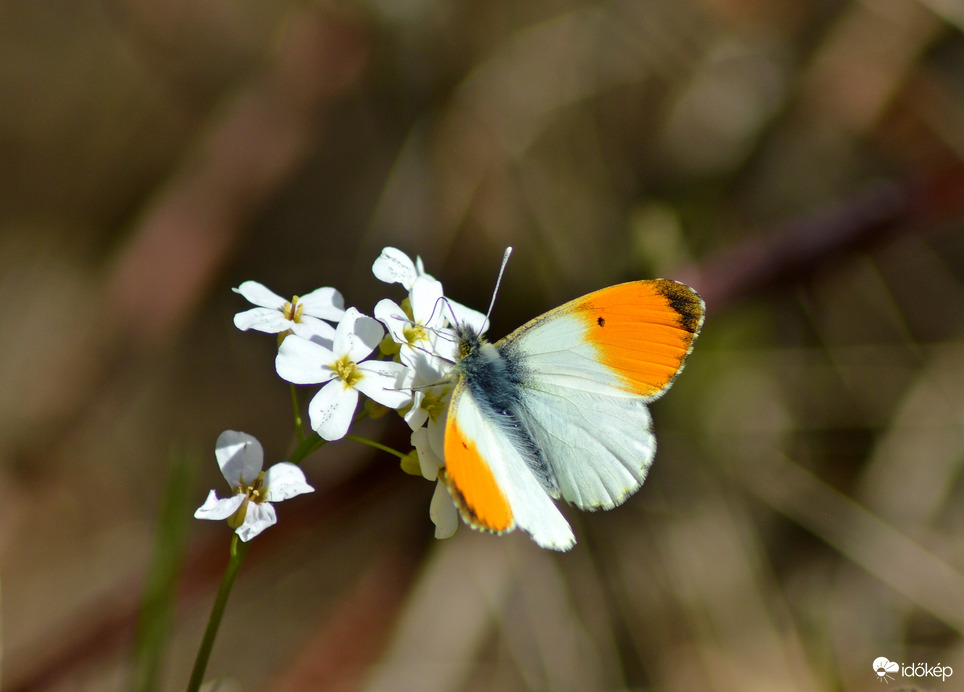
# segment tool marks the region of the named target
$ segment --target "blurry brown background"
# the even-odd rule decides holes
[[[648,484],[622,508],[595,516],[568,512],[580,542],[569,555],[542,552],[523,534],[497,538],[462,529],[449,541],[435,542],[428,512],[432,484],[401,474],[394,460],[346,442],[328,447],[304,466],[318,492],[280,505],[280,524],[252,543],[207,674],[233,690],[878,690],[874,658],[954,667],[951,680],[898,679],[891,684],[959,690],[964,679],[964,331],[964,6],[954,0],[663,0],[582,2],[521,0],[317,2],[87,2],[14,0],[0,5],[0,537],[2,565],[2,672],[5,690],[126,689],[135,624],[170,455],[195,454],[197,471],[185,490],[196,507],[211,487],[225,491],[213,457],[214,439],[227,427],[257,435],[272,463],[292,448],[289,391],[273,373],[274,337],[236,332],[230,319],[246,305],[229,287],[254,278],[286,296],[333,284],[364,312],[396,291],[373,280],[369,266],[385,244],[422,256],[452,297],[484,309],[504,246],[517,247],[495,310],[494,337],[566,299],[620,280],[664,275],[690,281],[709,303],[706,326],[682,378],[653,410],[660,447]],[[183,689],[227,554],[228,528],[193,521],[161,689]],[[408,441],[405,425],[392,416],[364,430],[400,448]]]

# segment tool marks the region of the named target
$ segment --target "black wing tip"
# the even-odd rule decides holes
[[[705,302],[695,290],[683,283],[668,279],[656,279],[657,291],[668,300],[670,306],[680,317],[682,328],[693,335],[698,334],[703,322],[705,311]]]

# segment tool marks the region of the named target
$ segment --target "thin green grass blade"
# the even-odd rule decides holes
[[[132,658],[130,689],[135,692],[151,692],[160,688],[160,676],[174,618],[177,585],[185,555],[189,523],[193,514],[191,502],[196,470],[200,467],[201,455],[197,448],[176,444],[170,450],[167,468],[167,476],[158,519],[152,560],[145,582]]]

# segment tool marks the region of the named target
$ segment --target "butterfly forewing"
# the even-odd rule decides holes
[[[534,319],[498,343],[500,349],[514,349],[528,358],[528,370],[547,379],[580,377],[591,380],[601,377],[606,385],[616,381],[625,392],[652,400],[664,393],[681,370],[703,322],[704,302],[692,289],[678,282],[659,279],[625,283],[605,288],[569,302]]]
[[[483,414],[464,378],[453,393],[445,435],[446,480],[465,521],[476,528],[498,532],[510,531],[516,526],[528,532],[540,546],[565,551],[575,543],[571,528],[528,466],[516,445],[501,427]]]
[[[519,363],[522,374],[521,404],[530,436],[541,447],[563,498],[584,509],[608,509],[620,504],[641,486],[652,461],[656,445],[647,404],[665,393],[680,370],[703,321],[703,302],[695,292],[678,282],[659,280],[621,284],[586,295],[533,320],[496,345],[505,356]]]

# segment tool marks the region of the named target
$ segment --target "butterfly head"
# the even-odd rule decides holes
[[[463,322],[457,325],[455,329],[457,340],[457,357],[460,362],[472,353],[478,351],[484,341],[484,337],[470,324]]]

